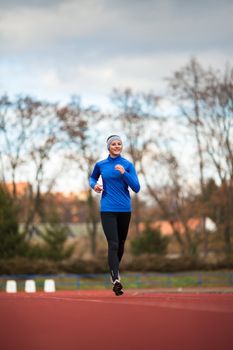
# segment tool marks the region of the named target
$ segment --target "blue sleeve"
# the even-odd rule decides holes
[[[92,189],[94,189],[95,186],[98,180],[100,175],[100,171],[98,163],[96,163],[92,173],[89,179],[89,183]]]
[[[134,192],[138,193],[140,189],[140,184],[137,176],[136,171],[133,165],[134,164],[130,164],[128,171],[125,170],[124,174],[122,175],[124,180],[128,185]]]

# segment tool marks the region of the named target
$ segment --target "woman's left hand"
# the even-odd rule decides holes
[[[121,174],[124,174],[125,170],[123,166],[119,164],[118,163],[115,167],[115,171],[116,170],[120,171]]]

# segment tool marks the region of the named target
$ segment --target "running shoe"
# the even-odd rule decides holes
[[[123,294],[124,293],[123,291],[123,287],[119,280],[115,280],[113,283],[113,291],[117,297],[118,296],[119,296]]]

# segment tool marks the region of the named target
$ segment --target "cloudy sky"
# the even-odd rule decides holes
[[[168,76],[187,62],[191,56],[196,56],[203,65],[221,68],[228,62],[232,62],[233,54],[233,27],[232,22],[233,0],[197,0],[193,1],[181,0],[55,0],[0,0],[0,93],[7,93],[12,96],[21,93],[51,100],[68,100],[71,95],[77,94],[82,96],[84,104],[96,104],[103,108],[108,107],[109,95],[113,87],[123,88],[130,87],[135,90],[152,91],[156,93],[163,93],[165,89],[164,77]]]

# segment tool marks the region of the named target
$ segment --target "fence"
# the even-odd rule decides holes
[[[121,276],[124,282],[124,286],[127,288],[172,288],[199,287],[233,287],[233,271],[224,271],[212,272],[197,272],[175,273],[125,273]],[[34,280],[36,284],[36,291],[42,291],[44,286],[44,282],[47,278],[55,280],[56,290],[67,290],[102,289],[109,288],[111,285],[110,279],[108,274],[67,274],[45,275],[30,275],[0,275],[0,291],[5,291],[7,280],[15,280],[17,284],[17,291],[24,291],[26,280]]]

